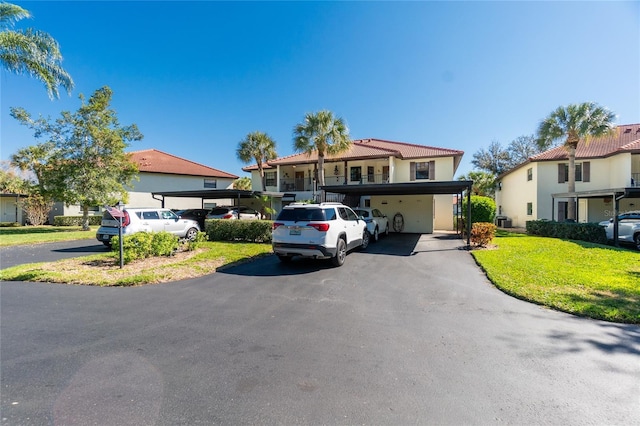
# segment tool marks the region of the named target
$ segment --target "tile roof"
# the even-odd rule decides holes
[[[325,155],[325,161],[329,162],[333,161],[356,160],[376,158],[386,158],[393,156],[402,159],[451,156],[462,157],[464,151],[420,145],[376,139],[361,139],[359,140],[354,140],[352,145],[348,152],[335,155]],[[301,153],[275,159],[268,162],[269,167],[275,167],[279,165],[288,165],[295,164],[316,163],[318,159],[317,152],[313,152],[310,156],[305,153]],[[256,164],[242,168],[245,171],[257,170]]]
[[[149,149],[147,150],[136,151],[131,153],[131,158],[138,166],[140,172],[153,173],[160,173],[182,175],[237,179],[238,176],[178,157],[155,149]]]
[[[617,154],[624,152],[633,152],[640,153],[640,124],[629,124],[627,125],[618,125],[613,135],[591,139],[588,144],[583,140],[580,141],[576,150],[576,159],[599,158]],[[561,160],[568,159],[568,154],[562,145],[529,158],[532,161],[538,161]]]

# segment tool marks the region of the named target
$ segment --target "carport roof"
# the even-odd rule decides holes
[[[465,181],[443,181],[427,182],[405,183],[372,184],[358,185],[344,185],[324,186],[320,188],[326,191],[335,193],[355,195],[399,195],[432,194],[457,194],[472,188],[473,181],[463,180]]]
[[[260,193],[252,191],[231,189],[211,189],[207,190],[176,191],[160,192],[152,192],[152,196],[159,195],[165,197],[175,197],[186,198],[190,197],[194,198],[211,199],[238,198],[252,198],[260,195]]]

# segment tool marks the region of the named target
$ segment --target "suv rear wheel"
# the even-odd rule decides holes
[[[347,252],[347,248],[345,240],[343,238],[339,238],[336,245],[336,252],[335,256],[331,260],[333,265],[337,267],[341,266],[344,264]]]

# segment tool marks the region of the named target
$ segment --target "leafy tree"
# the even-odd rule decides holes
[[[233,183],[233,188],[239,190],[251,190],[252,186],[252,182],[250,178],[248,177],[243,177],[236,179]]]
[[[245,163],[248,163],[252,161],[256,162],[261,179],[262,186],[262,190],[266,192],[266,183],[264,171],[264,165],[270,160],[277,158],[276,147],[276,142],[263,132],[257,131],[247,135],[245,139],[239,143],[239,146],[236,152],[239,160]]]
[[[568,193],[575,193],[575,154],[578,143],[582,139],[588,144],[591,138],[604,136],[610,134],[614,131],[615,114],[607,109],[592,102],[582,103],[559,107],[540,123],[538,130],[538,142],[540,146],[548,146],[559,140],[564,140],[564,146],[568,154],[569,163],[568,168]],[[576,212],[575,197],[570,197],[567,209],[567,219],[576,220]]]
[[[509,169],[510,161],[509,152],[502,148],[501,144],[497,140],[493,140],[489,146],[488,150],[483,149],[473,154],[472,164],[477,168],[497,176]]]
[[[120,200],[126,201],[128,194],[124,186],[130,185],[137,172],[137,166],[131,162],[129,154],[125,153],[129,141],[139,140],[143,137],[136,125],[120,126],[116,113],[110,106],[112,95],[111,89],[105,86],[94,93],[85,104],[84,97],[80,95],[82,106],[74,113],[63,111],[60,118],[53,122],[42,117],[34,120],[23,108],[11,108],[11,115],[24,125],[33,130],[35,139],[46,138],[42,143],[22,149],[12,156],[12,162],[23,170],[30,170],[35,174],[41,193],[45,198],[59,200],[69,204],[79,204],[83,211],[83,229],[89,229],[88,210],[90,206],[115,203]]]
[[[507,148],[507,151],[509,155],[509,169],[517,166],[527,161],[531,157],[548,149],[548,146],[541,147],[538,145],[536,137],[533,135],[528,136],[519,136],[511,142]]]
[[[61,67],[62,57],[57,41],[47,33],[29,28],[24,30],[12,30],[13,26],[17,21],[30,17],[30,12],[16,5],[2,2],[0,6],[0,62],[5,69],[16,74],[28,74],[42,81],[46,86],[48,95],[51,99],[59,97],[58,86],[62,86],[70,93],[74,86],[74,82],[68,73]]]
[[[471,171],[466,175],[460,176],[458,180],[469,180],[473,181],[472,190],[472,195],[476,195],[489,197],[493,197],[495,193],[495,185],[496,177],[492,174],[487,172],[481,171]]]
[[[325,185],[324,174],[324,159],[327,154],[333,155],[341,153],[350,149],[352,143],[350,138],[348,129],[342,118],[334,117],[333,113],[327,110],[323,110],[316,113],[308,113],[305,115],[304,122],[297,124],[294,128],[294,149],[299,152],[304,152],[310,155],[314,152],[317,152],[318,158],[318,179],[321,186]]]

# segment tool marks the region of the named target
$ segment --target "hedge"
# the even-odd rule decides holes
[[[548,237],[573,240],[578,240],[602,244],[606,244],[607,240],[605,231],[603,227],[596,223],[584,223],[562,222],[544,220],[526,221],[526,228],[527,234]]]
[[[54,226],[82,226],[82,222],[83,216],[54,216]],[[89,226],[97,226],[101,225],[102,215],[88,215],[89,221]]]
[[[264,220],[241,220],[219,219],[207,219],[205,222],[205,228],[209,241],[235,241],[258,242],[270,243],[271,239],[272,221]]]

